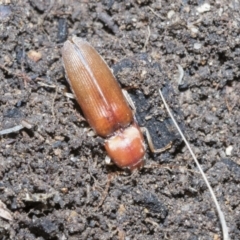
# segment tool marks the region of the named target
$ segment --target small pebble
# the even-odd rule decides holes
[[[193,45],[194,49],[196,49],[197,50],[201,48],[202,46],[202,44],[200,43],[194,43],[194,47]]]
[[[230,145],[230,146],[227,147],[225,152],[227,156],[231,156],[233,148],[234,147]]]
[[[195,9],[200,13],[202,13],[210,11],[211,7],[209,3],[205,3],[200,6]]]

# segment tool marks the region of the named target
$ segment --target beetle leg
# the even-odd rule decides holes
[[[136,112],[136,108],[134,103],[132,99],[126,90],[122,89],[122,92],[129,105],[132,109],[133,113],[134,116]]]
[[[75,98],[74,94],[70,93],[64,93],[65,96],[71,99],[75,99]]]
[[[160,153],[165,151],[171,148],[172,144],[172,142],[171,142],[167,145],[164,147],[159,149],[155,149],[154,144],[153,144],[151,136],[147,128],[145,127],[141,127],[141,131],[145,133],[147,138],[148,144],[151,151],[151,152],[156,153]],[[126,90],[122,89],[123,94],[128,103],[132,109],[133,111],[134,116],[136,112],[136,108],[134,103],[132,99]]]
[[[171,148],[172,144],[172,142],[169,143],[169,144],[162,148],[156,149],[155,148],[153,143],[152,140],[151,136],[147,128],[145,127],[141,127],[141,131],[145,133],[147,138],[148,144],[151,151],[151,152],[156,153],[161,153]]]

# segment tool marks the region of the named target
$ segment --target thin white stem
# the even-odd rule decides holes
[[[159,88],[159,92],[163,102],[173,122],[181,136],[186,145],[190,152],[206,184],[209,190],[214,202],[218,213],[222,228],[223,235],[223,239],[225,240],[229,240],[229,237],[228,230],[224,215],[217,200],[212,188],[209,183],[206,176],[201,167],[197,159],[190,146],[190,145],[186,139],[177,123],[170,110],[164,98],[160,89]]]

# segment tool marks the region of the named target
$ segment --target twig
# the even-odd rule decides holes
[[[1,217],[7,220],[12,221],[13,219],[12,214],[7,208],[5,204],[0,200],[0,217]]]
[[[56,88],[56,85],[50,85],[43,82],[38,81],[37,83],[41,86],[51,88]],[[46,80],[41,78],[40,78],[36,78],[36,80]]]
[[[117,25],[115,24],[113,20],[107,13],[103,12],[100,12],[99,10],[97,17],[98,15],[98,19],[104,23],[116,36],[119,33],[119,29]]]
[[[115,177],[123,173],[121,172],[114,172],[116,173],[112,173],[108,174],[108,177],[105,189],[101,200],[98,205],[96,209],[97,209],[102,206],[102,205],[104,202],[106,198],[107,197],[111,182]]]
[[[54,96],[52,100],[51,112],[52,112],[53,121],[54,123],[56,119],[55,116],[55,111],[54,106],[58,91],[58,87],[56,87]]]
[[[26,88],[26,83],[31,81],[31,79],[24,71],[15,73],[13,72],[9,69],[3,65],[0,64],[0,68],[7,72],[9,75],[12,75],[16,77],[22,78],[24,80],[24,84]],[[22,66],[21,68],[23,69]]]
[[[150,28],[151,27],[147,26],[147,30],[148,32],[145,42],[143,49],[143,52],[146,52],[146,47],[148,44],[151,33]]]
[[[223,239],[225,240],[229,240],[229,237],[228,230],[224,215],[217,200],[212,188],[209,183],[206,176],[201,167],[197,159],[184,135],[181,130],[173,116],[162,94],[160,89],[159,88],[159,92],[165,107],[173,122],[181,136],[186,145],[190,152],[201,174],[209,190],[213,200],[216,207],[217,211],[221,224],[223,235]]]
[[[17,132],[24,128],[31,129],[32,127],[32,125],[25,120],[22,120],[21,124],[11,128],[5,129],[0,131],[0,135],[5,135],[10,133]]]
[[[182,82],[184,75],[184,71],[181,65],[177,64],[178,69],[179,73],[178,81],[178,85],[181,85],[182,83]]]
[[[156,13],[152,8],[148,6],[148,9],[155,15],[162,20],[165,20],[166,18]]]

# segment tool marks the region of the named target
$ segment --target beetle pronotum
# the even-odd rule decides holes
[[[108,154],[115,164],[121,168],[129,168],[131,171],[142,167],[144,163],[145,146],[143,136],[140,128],[137,124],[132,111],[127,102],[123,94],[119,85],[108,66],[103,59],[89,43],[73,35],[71,39],[65,42],[62,51],[63,61],[68,81],[75,96],[80,106],[87,121],[97,134],[105,139],[105,147]],[[154,149],[148,132],[145,128],[150,145],[150,149],[154,152],[162,152],[167,148],[156,150]]]

